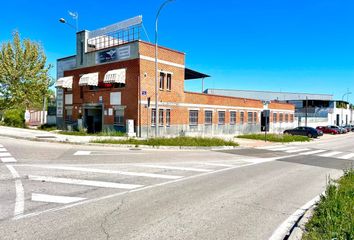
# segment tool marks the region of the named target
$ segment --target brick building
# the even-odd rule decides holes
[[[137,17],[94,31],[82,31],[77,33],[77,50],[76,55],[57,60],[58,77],[57,84],[57,125],[62,128],[72,128],[82,125],[90,132],[96,132],[108,128],[125,131],[127,119],[134,120],[134,129],[137,135],[143,137],[153,136],[155,131],[155,50],[153,44],[140,40],[141,17]],[[264,109],[269,109],[275,114],[271,116],[271,121],[282,122],[278,130],[291,127],[293,123],[294,106],[290,104],[272,102],[265,104],[260,100],[213,95],[201,93],[185,92],[184,87],[184,81],[208,76],[185,67],[185,53],[159,46],[158,53],[159,98],[158,99],[159,135],[164,136],[191,135],[231,135],[261,131],[260,121],[261,113]],[[278,119],[273,120],[274,116]]]

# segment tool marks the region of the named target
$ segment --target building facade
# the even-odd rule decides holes
[[[58,59],[57,64],[58,73],[57,88],[57,125],[63,129],[70,129],[82,127],[87,128],[88,132],[97,132],[106,129],[114,129],[120,131],[126,131],[126,120],[133,120],[134,131],[138,137],[149,137],[154,136],[156,126],[160,136],[199,136],[232,135],[260,132],[261,128],[260,122],[261,112],[266,108],[277,114],[272,120],[280,123],[276,127],[280,131],[293,125],[294,119],[294,105],[286,103],[271,102],[265,105],[262,101],[254,99],[222,96],[201,93],[185,92],[184,87],[184,81],[208,76],[185,67],[185,53],[158,46],[158,114],[155,108],[155,46],[150,43],[140,40],[140,32],[141,16],[110,26],[90,32],[86,31],[77,32],[77,51],[75,56]],[[156,123],[156,114],[158,118],[158,127]]]
[[[284,92],[257,91],[247,90],[240,90],[208,89],[204,93],[226,96],[243,97],[253,96],[256,99],[264,101],[275,101],[293,104],[295,107],[295,121],[298,126],[308,126],[313,127],[331,125],[343,125],[354,124],[354,106],[348,102],[341,100],[333,100],[333,95],[327,94],[292,93]]]

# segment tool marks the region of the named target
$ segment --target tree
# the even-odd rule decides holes
[[[32,108],[39,108],[42,104],[44,99],[48,93],[48,89],[53,83],[53,81],[49,75],[49,71],[52,66],[46,64],[47,58],[40,44],[27,39],[21,40],[19,32],[13,32],[13,40],[2,44],[0,51],[0,110],[17,108],[21,109]]]

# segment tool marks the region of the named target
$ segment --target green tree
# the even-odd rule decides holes
[[[53,81],[49,75],[49,71],[52,66],[46,64],[47,58],[40,44],[27,39],[21,40],[19,33],[15,31],[13,34],[13,40],[2,44],[0,51],[0,110],[7,109],[13,109],[40,108],[44,99],[49,93],[48,89],[53,83]]]

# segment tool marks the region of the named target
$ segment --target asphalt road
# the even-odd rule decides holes
[[[310,143],[252,149],[242,149],[223,151],[180,151],[158,150],[136,150],[51,143],[36,142],[0,137],[0,218],[0,239],[249,239],[269,239],[275,229],[293,213],[307,202],[324,191],[328,177],[336,178],[342,175],[343,169],[353,165],[354,155],[354,134],[335,136],[328,136]]]

